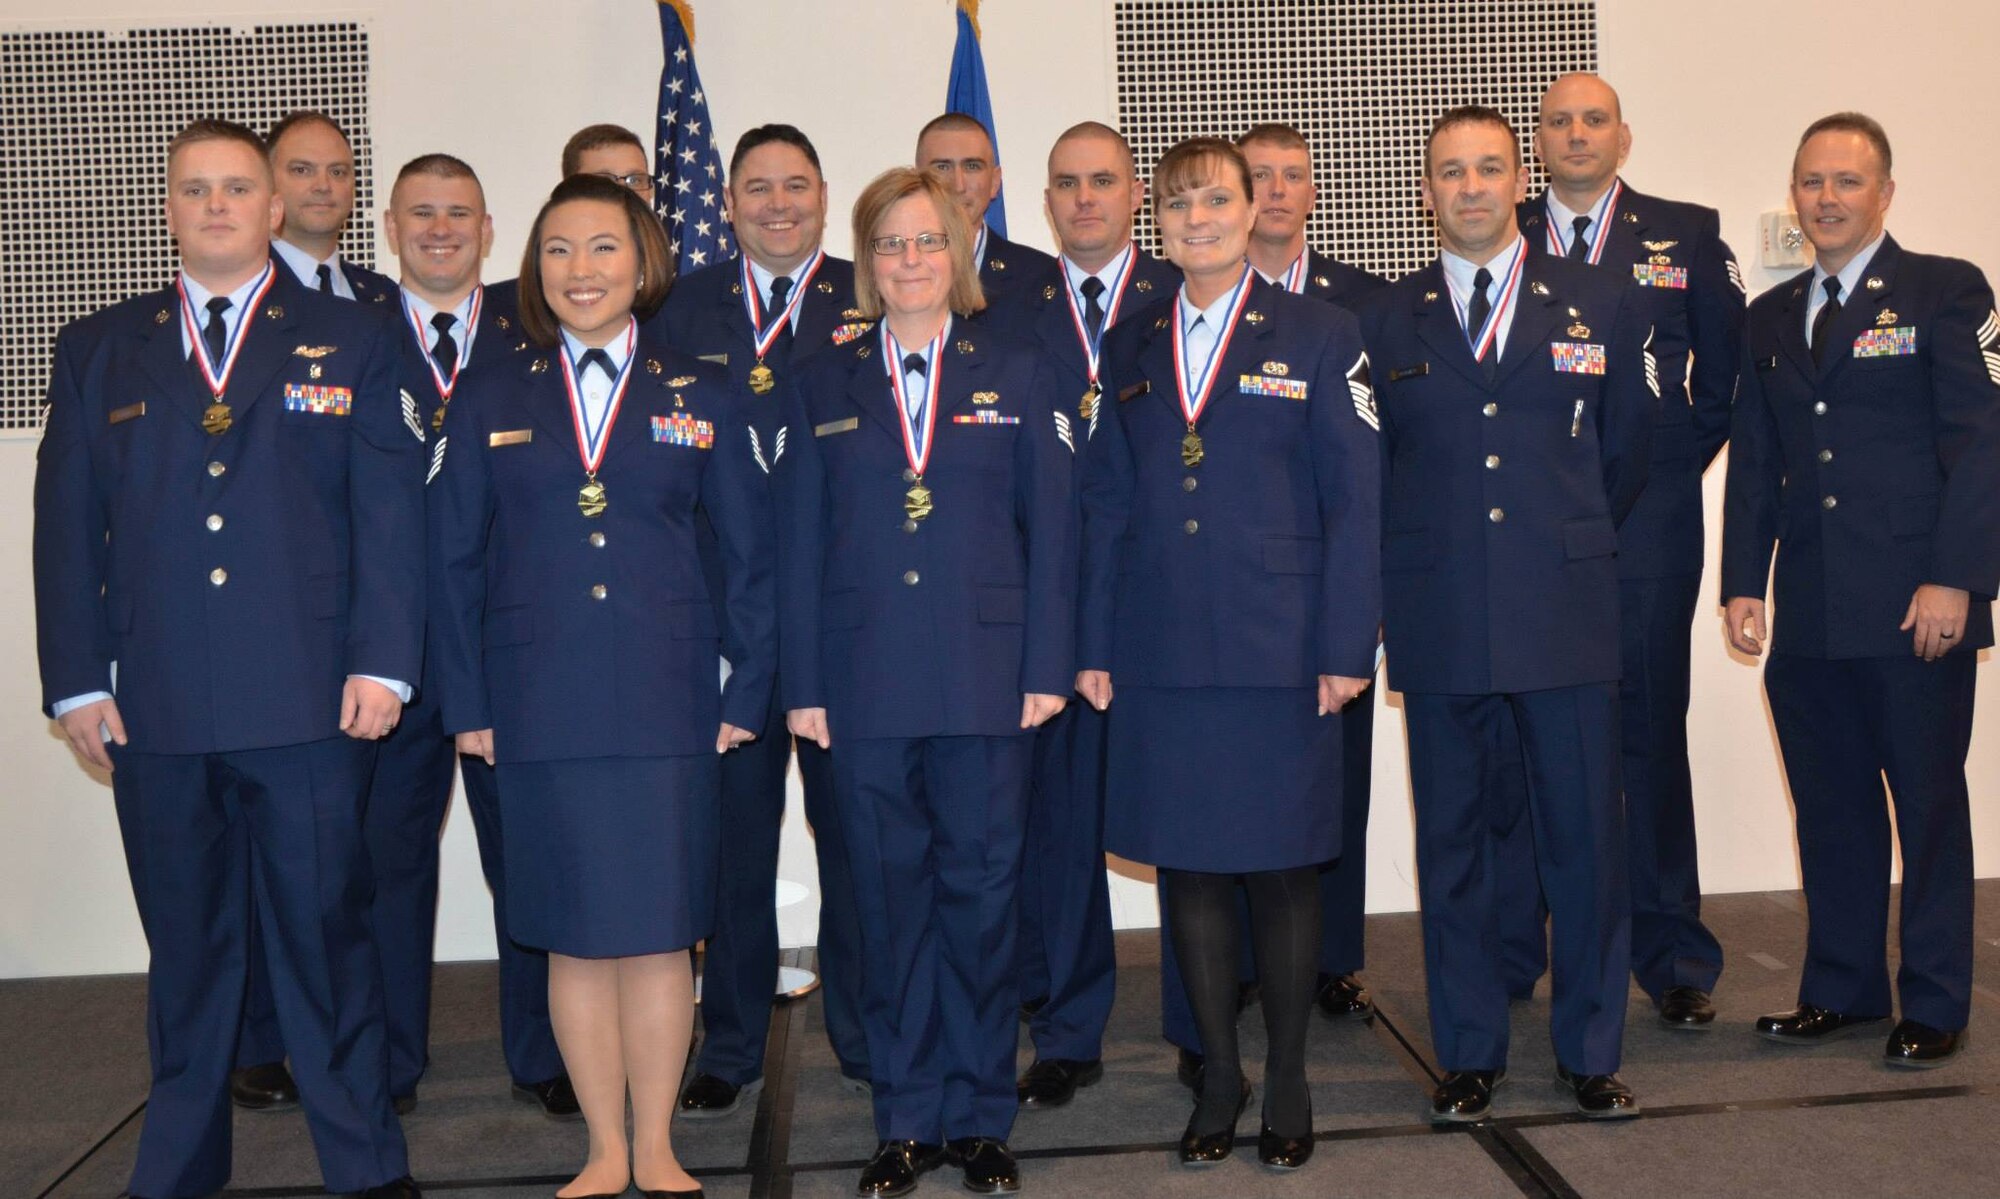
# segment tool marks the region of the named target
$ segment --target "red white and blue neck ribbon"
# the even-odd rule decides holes
[[[263,272],[259,275],[246,300],[233,334],[226,339],[223,359],[219,364],[209,361],[207,346],[182,275],[176,277],[185,335],[193,350],[193,357],[210,391],[218,402],[222,399],[251,325],[263,298],[275,281],[274,264],[268,262]],[[210,319],[224,319],[222,314],[212,314]]]
[[[1303,294],[1309,263],[1310,252],[1303,249],[1297,259],[1278,282],[1287,292],[1294,294]]]
[[[1186,291],[1183,284],[1172,322],[1172,353],[1177,391],[1182,411],[1190,427],[1197,425],[1211,397],[1215,378],[1237,328],[1250,291],[1249,282],[1253,272],[1246,266],[1225,307],[1225,313],[1208,356],[1190,386],[1187,364],[1185,324],[1178,303],[1185,301]]]
[[[440,397],[448,403],[453,395],[460,373],[470,358],[483,304],[483,285],[475,285],[469,312],[463,322],[465,329],[450,377],[446,378],[438,366],[434,354],[427,348],[423,356]],[[420,320],[407,292],[403,297],[403,309],[421,348],[426,346],[425,324]]]
[[[586,474],[594,476],[600,466],[608,446],[609,434],[615,424],[636,358],[635,351],[638,322],[629,318],[625,343],[625,360],[614,381],[604,413],[594,429],[590,428],[578,381],[577,368],[565,339],[560,348],[564,368],[563,377],[573,418],[580,456]]]
[[[797,276],[783,311],[772,317],[768,329],[764,323],[763,302],[751,268],[749,255],[745,254],[740,262],[741,284],[746,312],[750,324],[755,355],[761,361],[775,342],[780,332],[792,323],[815,276],[826,258],[823,249],[817,249]]]
[[[1133,247],[1129,246],[1123,252],[1124,262],[1114,275],[1107,289],[1109,299],[1096,341],[1091,340],[1084,318],[1084,307],[1087,301],[1080,300],[1077,286],[1071,281],[1068,269],[1064,265],[1065,293],[1074,329],[1084,353],[1088,380],[1095,387],[1099,381],[1102,341],[1116,322],[1128,282],[1135,267],[1137,255]]]
[[[1599,264],[1608,240],[1605,234],[1612,223],[1623,188],[1622,179],[1614,179],[1614,183],[1600,202],[1589,226],[1592,242],[1586,261],[1593,265]],[[1566,253],[1554,213],[1545,209],[1545,222],[1549,253],[1558,257],[1565,257]]]
[[[973,258],[973,264],[976,271],[982,270],[985,264],[985,255],[988,242],[989,227],[982,221],[975,239]]]
[[[1495,346],[1504,318],[1514,302],[1520,286],[1526,257],[1524,239],[1517,239],[1513,261],[1502,283],[1499,298],[1490,311],[1484,324],[1477,333],[1466,327],[1466,333],[1475,361],[1483,361],[1488,351]],[[1462,327],[1466,325],[1467,312],[1465,306],[1459,306],[1459,315]]]
[[[884,365],[891,385],[908,464],[913,473],[920,478],[924,475],[932,447],[937,417],[944,348],[953,320],[948,315],[943,325],[924,351],[927,361],[924,402],[914,417],[911,413],[903,361],[906,354],[884,320],[882,327]]]

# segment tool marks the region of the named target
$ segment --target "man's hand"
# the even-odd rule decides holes
[[[827,710],[823,707],[790,710],[787,714],[787,727],[794,736],[813,742],[823,750],[831,748],[827,719]]]
[[[1040,726],[1060,712],[1066,704],[1066,697],[1039,693],[1025,693],[1020,728],[1027,729]]]
[[[719,728],[716,744],[716,753],[722,754],[735,747],[755,739],[756,734],[723,721]]]
[[[1113,698],[1113,689],[1109,673],[1101,670],[1082,670],[1077,674],[1075,690],[1100,712],[1107,710]]]
[[[106,698],[66,712],[58,722],[73,749],[90,763],[106,771],[114,770],[105,746],[104,733],[108,729],[110,740],[122,746],[127,744],[127,737],[115,700]]]
[[[1725,607],[1725,631],[1730,645],[1740,652],[1753,657],[1761,656],[1767,633],[1765,602],[1760,598],[1738,596],[1728,600]]]
[[[1934,584],[1923,584],[1915,591],[1899,630],[1913,630],[1913,652],[1926,661],[1933,661],[1959,646],[1964,638],[1969,611],[1969,593],[1965,590]]]
[[[481,758],[490,766],[495,765],[495,758],[493,740],[493,728],[457,733],[454,740],[457,753]]]
[[[357,676],[349,676],[343,689],[339,729],[355,739],[378,740],[394,728],[400,717],[403,705],[401,700],[391,691],[379,683]]]
[[[1338,712],[1362,693],[1370,683],[1371,679],[1321,674],[1318,678],[1318,715],[1322,716]]]

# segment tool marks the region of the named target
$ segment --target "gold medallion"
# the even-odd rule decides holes
[[[607,506],[606,489],[593,475],[580,489],[578,495],[578,508],[585,517],[596,517],[602,515]]]
[[[1198,466],[1203,460],[1205,453],[1203,441],[1198,432],[1190,425],[1181,443],[1181,455],[1184,465],[1190,468]]]
[[[218,400],[205,409],[202,419],[202,426],[205,432],[211,435],[221,435],[231,427],[233,422],[233,414],[230,406]]]
[[[1078,410],[1080,419],[1087,422],[1095,419],[1101,387],[1094,383],[1082,395]]]
[[[760,361],[749,373],[748,382],[751,389],[756,395],[765,395],[775,388],[775,379],[774,372]]]
[[[446,418],[447,410],[447,405],[440,405],[435,411],[432,418],[431,424],[434,431],[441,431]]]
[[[923,484],[920,476],[907,491],[904,507],[907,515],[914,520],[922,520],[933,512],[932,492]]]

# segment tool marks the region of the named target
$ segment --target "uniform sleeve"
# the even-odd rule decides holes
[[[1129,521],[1136,475],[1125,424],[1128,401],[1119,400],[1120,389],[1132,385],[1137,372],[1116,372],[1108,361],[1103,377],[1107,390],[1099,397],[1098,428],[1087,440],[1081,499],[1082,538],[1078,612],[1077,663],[1078,670],[1110,670],[1112,663],[1117,557]]]
[[[70,330],[59,336],[47,395],[48,409],[43,438],[38,451],[34,495],[33,557],[38,649],[44,712],[52,716],[56,702],[108,690],[113,651],[105,604],[108,516],[98,484],[91,450],[85,388],[87,346]]]
[[[430,461],[421,418],[404,403],[397,379],[401,348],[395,338],[399,331],[385,318],[377,317],[352,409],[349,432],[350,582],[350,626],[345,673],[413,682],[419,678],[423,659],[425,585],[425,479]]]
[[[1323,542],[1317,673],[1355,678],[1370,677],[1380,617],[1381,474],[1379,420],[1371,384],[1370,363],[1353,318],[1342,312],[1316,374],[1311,422],[1312,449]]]
[[[722,566],[727,644],[737,649],[723,695],[722,718],[726,723],[763,735],[778,658],[778,630],[776,604],[777,540],[769,482],[768,459],[750,423],[747,396],[735,391],[703,473],[701,499],[715,531]]]
[[[1075,490],[1075,457],[1079,433],[1074,416],[1065,408],[1049,367],[1036,356],[1029,403],[1023,413],[1027,425],[1016,440],[1016,516],[1024,528],[1027,553],[1026,622],[1020,685],[1025,693],[1067,696],[1074,690],[1079,521]]]
[[[1778,528],[1783,486],[1783,462],[1777,422],[1765,395],[1763,378],[1756,368],[1746,340],[1730,427],[1730,451],[1725,488],[1721,565],[1721,602],[1740,597],[1761,599],[1765,597]]]
[[[1693,433],[1698,460],[1704,469],[1715,458],[1727,438],[1739,371],[1746,300],[1740,269],[1730,248],[1720,237],[1718,215],[1706,212],[1690,277],[1689,316],[1693,362],[1690,381]]]
[[[1992,599],[2000,589],[2000,316],[1996,316],[1993,292],[1977,270],[1965,265],[1934,321],[1931,367],[1936,420],[1937,457],[1945,478],[1929,581]]]
[[[495,513],[488,447],[482,444],[483,431],[473,415],[480,405],[478,392],[482,375],[467,376],[434,447],[426,493],[428,560],[429,674],[437,686],[444,730],[448,735],[488,728],[493,724],[483,668],[482,643],[487,594],[487,548]]]
[[[1620,525],[1636,503],[1647,479],[1652,436],[1658,418],[1660,395],[1657,364],[1652,352],[1653,331],[1643,306],[1628,288],[1620,288],[1612,339],[1607,348],[1606,379],[1597,416],[1599,447],[1606,493],[1613,522]]]
[[[826,511],[825,470],[805,398],[812,382],[803,378],[798,389],[785,389],[788,450],[773,474],[780,580],[778,596],[781,705],[786,711],[827,706],[821,670],[820,611],[824,567]]]

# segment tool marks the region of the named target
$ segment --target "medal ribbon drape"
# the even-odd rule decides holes
[[[1177,307],[1172,317],[1172,357],[1179,403],[1187,424],[1187,431],[1182,442],[1182,458],[1185,465],[1191,468],[1199,464],[1206,452],[1197,426],[1213,393],[1214,381],[1238,326],[1250,291],[1249,284],[1252,271],[1246,266],[1227,303],[1223,320],[1207,359],[1201,366],[1191,389],[1187,368],[1185,324]]]
[[[211,362],[183,277],[177,275],[175,285],[178,293],[185,335],[193,350],[192,356],[213,398],[213,402],[204,413],[203,426],[213,436],[227,431],[233,421],[231,410],[224,400],[229,380],[234,370],[252,322],[257,315],[263,298],[275,282],[274,264],[268,261],[251,290],[233,335],[228,340],[220,363]]]
[[[906,382],[902,366],[905,353],[884,320],[882,326],[883,356],[894,399],[908,464],[913,478],[906,496],[905,509],[911,520],[922,520],[932,511],[932,496],[924,480],[937,420],[940,382],[943,371],[943,348],[950,333],[952,318],[948,315],[939,332],[927,345],[925,354],[928,364],[925,379],[926,394],[920,413],[912,416]]]
[[[625,362],[614,381],[604,415],[594,430],[589,427],[577,378],[577,371],[566,341],[559,347],[564,369],[564,383],[572,413],[579,454],[586,476],[586,482],[578,496],[579,507],[585,516],[600,516],[607,505],[605,489],[596,476],[608,446],[609,435],[615,425],[636,359],[635,353],[638,322],[629,318],[625,343]]]
[[[749,256],[745,253],[740,263],[740,282],[746,313],[750,323],[757,369],[763,371],[765,386],[757,387],[753,378],[753,387],[760,395],[770,390],[769,368],[763,365],[766,356],[782,331],[792,324],[816,274],[825,260],[825,255],[822,249],[816,250],[797,275],[791,294],[783,310],[772,316],[768,328],[764,323],[763,303],[751,269]]]
[[[1525,244],[1523,240],[1515,248],[1513,261],[1501,286],[1499,301],[1494,305],[1485,322],[1476,334],[1468,327],[1466,331],[1475,361],[1482,361],[1495,344],[1503,319],[1513,304],[1521,282],[1525,260]],[[1466,311],[1461,307],[1458,312],[1463,327],[1466,322]]]
[[[1102,390],[1099,383],[1102,340],[1116,322],[1128,282],[1136,263],[1137,251],[1128,246],[1124,263],[1115,275],[1109,287],[1110,300],[1096,341],[1089,336],[1076,286],[1070,280],[1065,269],[1065,295],[1075,331],[1085,356],[1087,378],[1093,395]]]
[[[464,322],[465,332],[451,375],[448,379],[438,367],[434,357],[428,353],[423,356],[441,400],[449,404],[465,363],[469,360],[478,329],[483,300],[483,285],[475,285],[469,312]],[[425,327],[406,294],[403,298],[404,311],[420,347],[426,343]]]
[[[1607,233],[1615,216],[1619,200],[1622,194],[1622,179],[1615,179],[1612,189],[1608,192],[1601,206],[1601,212],[1593,216],[1591,248],[1586,261],[1593,265],[1599,264],[1608,240]],[[1545,207],[1544,223],[1549,253],[1557,257],[1565,257],[1565,251],[1552,214],[1548,214]]]
[[[1309,251],[1302,251],[1297,259],[1279,282],[1285,291],[1295,294],[1303,294],[1309,260]]]

